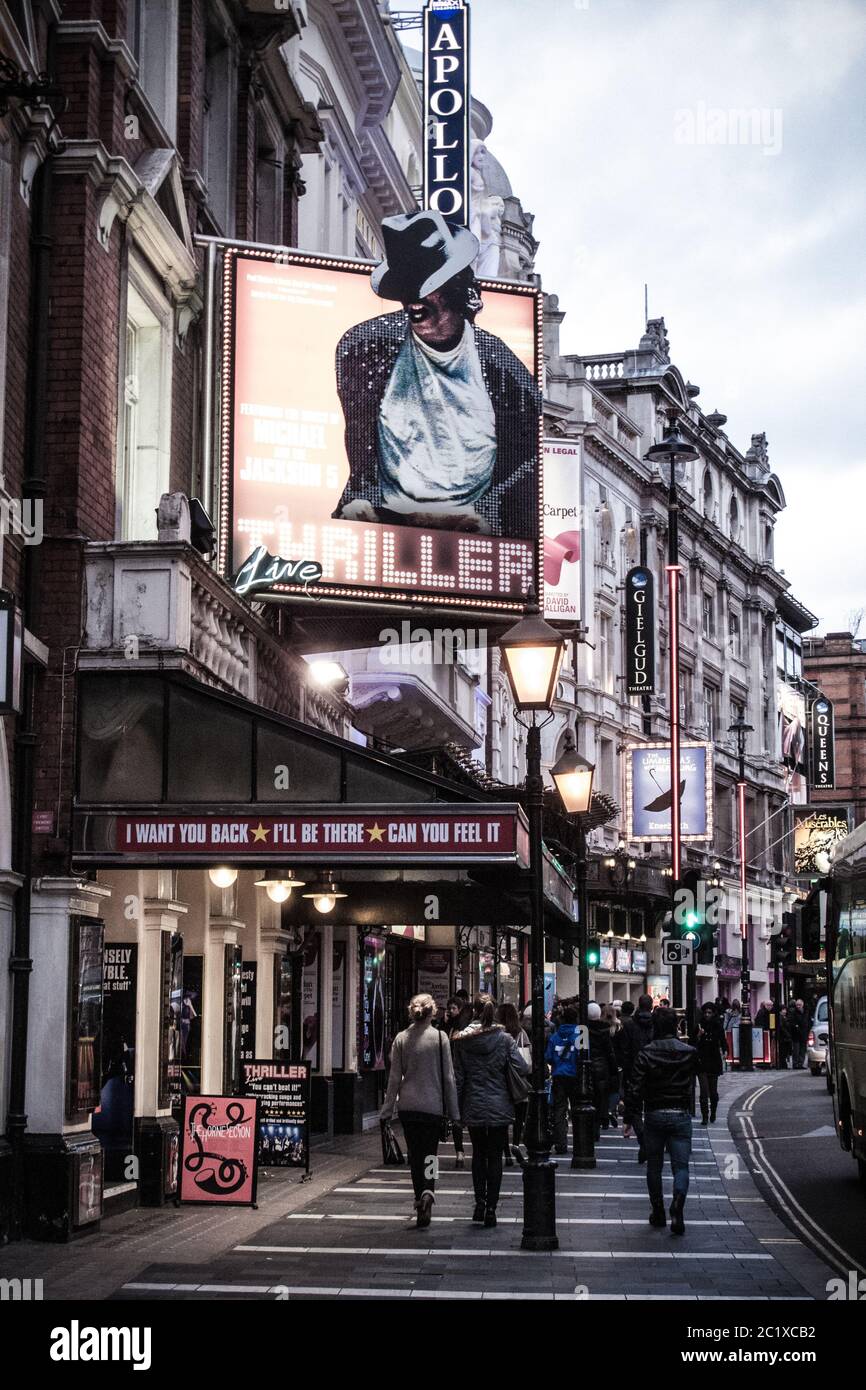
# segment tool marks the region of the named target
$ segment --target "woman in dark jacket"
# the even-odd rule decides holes
[[[718,1103],[718,1078],[722,1074],[727,1048],[725,1031],[714,1004],[707,1002],[702,1007],[695,1037],[690,1040],[698,1053],[697,1070],[700,1093],[700,1104],[702,1116],[702,1126],[715,1121]]]
[[[506,1031],[514,1040],[524,1060],[531,1066],[531,1041],[528,1034],[522,1026],[518,1012],[514,1005],[506,1002],[497,1008],[496,1021],[502,1024]],[[506,1144],[505,1155],[505,1166],[513,1166],[514,1162],[513,1152],[520,1163],[524,1162],[523,1156],[519,1149],[525,1127],[528,1108],[528,1100],[515,1105],[515,1119],[513,1127],[513,1147]]]
[[[508,1127],[515,1121],[515,1109],[506,1079],[506,1066],[511,1063],[520,1074],[528,1075],[530,1069],[521,1056],[516,1042],[501,1024],[495,1023],[495,1003],[489,995],[478,993],[473,1001],[473,1022],[464,1030],[454,1036],[454,1066],[461,1118],[468,1125],[473,1148],[472,1171],[475,1202],[472,1220],[489,1228],[496,1225],[495,1213],[501,1187],[503,1155],[507,1143]]]
[[[455,1034],[466,1028],[472,1021],[472,1009],[467,998],[460,994],[456,994],[449,999],[446,1006],[446,1014],[443,1027],[452,1045]],[[464,1146],[464,1132],[462,1124],[452,1123],[451,1131],[455,1152],[455,1169],[463,1169],[465,1165]]]

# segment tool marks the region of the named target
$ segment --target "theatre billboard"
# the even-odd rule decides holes
[[[382,228],[386,259],[372,271],[367,263],[225,246],[220,538],[220,566],[251,598],[434,601],[466,609],[517,609],[538,573],[540,498],[540,294],[534,287],[475,282],[470,268],[478,243],[466,228],[450,228],[438,212],[388,218]]]

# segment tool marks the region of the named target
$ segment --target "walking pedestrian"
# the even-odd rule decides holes
[[[810,1021],[805,1009],[803,1000],[796,999],[788,1011],[788,1023],[791,1036],[793,1055],[793,1070],[804,1070],[807,1043],[810,1026]]]
[[[665,1151],[669,1152],[673,1177],[673,1198],[670,1209],[672,1235],[684,1234],[684,1208],[689,1186],[689,1161],[692,1139],[690,1107],[698,1058],[696,1050],[676,1036],[677,1016],[673,1010],[666,1010],[657,1024],[659,1035],[637,1054],[632,1072],[629,1089],[629,1106],[633,1114],[644,1110],[644,1142],[647,1158],[647,1184],[651,1204],[650,1225],[660,1227],[666,1224],[662,1184]]]
[[[495,1018],[494,1000],[488,994],[477,994],[473,1001],[473,1020],[466,1029],[454,1036],[454,1068],[461,1116],[468,1127],[473,1147],[472,1170],[475,1205],[472,1221],[494,1228],[503,1172],[503,1154],[507,1143],[508,1127],[515,1121],[515,1110],[506,1078],[506,1069],[510,1066],[523,1075],[529,1075],[530,1069],[521,1055],[515,1040]]]
[[[724,1019],[724,1031],[728,1033],[739,1029],[741,1012],[741,1006],[739,1001],[735,999],[731,1004],[725,1014]]]
[[[763,1030],[770,1029],[770,1023],[771,1009],[768,1001],[764,1001],[760,1006],[757,1011],[754,1018],[754,1026]]]
[[[388,1084],[380,1115],[382,1119],[390,1121],[396,1108],[406,1141],[415,1199],[416,1227],[430,1226],[438,1161],[438,1148],[445,1116],[457,1123],[460,1117],[451,1050],[441,1030],[431,1026],[436,1004],[430,994],[418,994],[409,1003],[409,1026],[395,1037],[392,1048]]]
[[[633,1128],[638,1141],[638,1163],[645,1162],[643,1138],[643,1129],[640,1112],[633,1114],[629,1104],[629,1082],[637,1055],[653,1038],[653,1026],[654,1012],[653,997],[649,994],[644,994],[639,997],[637,1012],[625,1019],[623,1026],[624,1039],[622,1046],[624,1110],[624,1137],[630,1137]]]
[[[577,1073],[577,1040],[578,1010],[574,1005],[565,1005],[561,1012],[561,1021],[548,1040],[544,1058],[551,1068],[552,1082],[554,1151],[562,1156],[567,1153],[569,1111],[573,1122],[576,1103]]]
[[[601,1128],[610,1128],[608,1101],[611,1089],[611,1080],[616,1069],[616,1062],[609,1027],[601,1018],[601,1007],[594,1001],[589,1003],[587,1011],[589,1039],[590,1064],[593,1089],[593,1102],[596,1114],[595,1123],[595,1139],[599,1141]]]
[[[694,1038],[690,1040],[697,1051],[697,1070],[700,1093],[700,1104],[703,1126],[715,1122],[718,1104],[718,1080],[723,1071],[727,1047],[725,1034],[714,1003],[707,1002],[702,1007]]]
[[[530,1068],[532,1062],[531,1039],[521,1024],[520,1017],[514,1004],[506,1002],[499,1006],[497,1013],[497,1020],[514,1040],[523,1059]],[[513,1144],[506,1144],[505,1157],[505,1166],[513,1166],[515,1157],[522,1163],[523,1157],[518,1148],[522,1141],[528,1110],[528,1100],[515,1104],[515,1118],[512,1131]]]
[[[777,1025],[778,1035],[777,1039],[778,1057],[778,1065],[780,1069],[788,1070],[788,1061],[792,1054],[792,1039],[787,1007],[782,1007],[779,1012]]]
[[[455,1034],[466,1028],[472,1020],[472,1009],[465,991],[458,991],[448,1002],[446,1009],[446,1018],[445,1029],[451,1046]],[[451,1124],[451,1131],[455,1152],[454,1166],[456,1170],[461,1170],[465,1167],[464,1134],[463,1126],[459,1124]]]
[[[601,1012],[601,1019],[608,1027],[611,1039],[613,1055],[613,1064],[610,1081],[610,1090],[607,1101],[607,1111],[610,1127],[618,1127],[618,1110],[621,1088],[621,1063],[622,1045],[621,1041],[622,1029],[619,1014],[613,1003],[603,1005]]]

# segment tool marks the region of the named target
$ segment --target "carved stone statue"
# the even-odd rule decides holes
[[[500,257],[502,242],[502,219],[506,208],[503,197],[488,191],[484,168],[488,151],[483,141],[474,138],[471,143],[470,194],[470,229],[479,240],[480,250],[473,267],[478,277],[495,277],[499,275]]]

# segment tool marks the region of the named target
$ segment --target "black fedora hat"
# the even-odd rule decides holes
[[[452,228],[437,210],[425,210],[410,214],[402,214],[382,220],[381,228],[386,258],[371,273],[371,287],[379,297],[407,302],[420,300],[440,287],[473,262],[478,254],[479,244],[473,233],[463,226]]]

